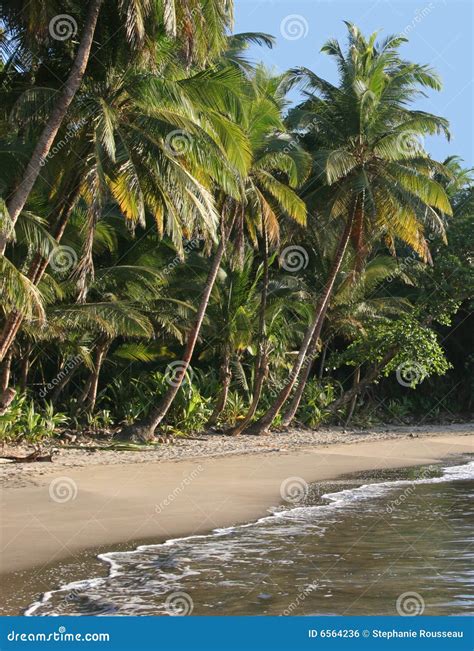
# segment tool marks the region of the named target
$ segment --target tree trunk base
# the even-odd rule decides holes
[[[117,440],[141,443],[143,442],[148,443],[155,440],[155,430],[150,426],[133,424],[124,426],[115,436]]]
[[[6,388],[0,395],[0,415],[4,414],[8,409],[10,405],[13,401],[16,395],[16,390],[10,388]]]
[[[271,435],[270,426],[266,426],[261,424],[257,422],[251,425],[244,429],[243,433],[247,435],[258,436],[266,436]]]
[[[242,434],[242,428],[238,427],[231,427],[225,431],[225,434],[232,437],[239,436]]]

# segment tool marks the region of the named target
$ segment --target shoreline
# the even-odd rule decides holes
[[[276,451],[261,451],[249,444],[249,453],[212,457],[190,457],[182,459],[151,459],[147,462],[78,465],[56,464],[52,472],[37,467],[30,470],[31,482],[2,490],[2,529],[0,567],[5,614],[17,614],[21,604],[26,607],[25,595],[35,595],[53,587],[59,574],[73,580],[87,576],[85,568],[93,564],[95,575],[107,570],[96,558],[97,553],[121,549],[134,549],[138,544],[163,542],[168,539],[207,533],[215,529],[249,522],[267,514],[269,508],[282,502],[280,490],[283,481],[291,477],[301,477],[308,483],[333,479],[356,472],[438,463],[449,457],[474,452],[474,427],[466,424],[452,432],[448,427],[413,438],[406,432],[375,433],[358,442],[306,445],[293,448],[275,448],[276,437],[265,444]],[[282,434],[277,440],[280,445],[286,437]]]

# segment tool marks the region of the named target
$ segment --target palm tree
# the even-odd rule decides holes
[[[332,194],[327,210],[328,217],[343,222],[331,269],[318,301],[313,322],[306,332],[288,381],[269,410],[246,431],[256,434],[265,433],[287,400],[305,364],[310,362],[306,354],[319,337],[332,292],[349,243],[353,239],[358,257],[363,260],[367,243],[364,239],[367,233],[381,234],[392,250],[396,238],[405,242],[424,260],[429,260],[429,250],[424,235],[423,222],[432,216],[435,209],[451,215],[451,207],[445,191],[432,177],[432,171],[443,167],[430,159],[416,138],[428,133],[447,132],[447,123],[443,118],[407,108],[421,87],[440,88],[438,77],[428,67],[410,63],[401,59],[397,51],[404,38],[398,36],[390,37],[378,46],[375,33],[367,41],[354,25],[347,23],[349,34],[349,47],[345,56],[337,40],[330,40],[322,50],[336,58],[340,75],[340,84],[336,87],[305,68],[292,71],[292,79],[306,82],[307,100],[293,112],[292,120],[302,128],[309,128],[308,143],[313,152],[315,181],[323,177]],[[306,191],[306,199],[317,202],[317,197]]]
[[[395,318],[401,314],[408,312],[412,306],[408,300],[399,296],[389,297],[379,288],[387,278],[391,279],[399,277],[411,283],[407,276],[400,271],[395,258],[383,255],[377,255],[365,263],[364,269],[359,271],[355,277],[347,258],[340,272],[337,285],[327,312],[326,324],[322,334],[326,346],[337,336],[349,343],[366,331],[366,321],[375,322],[380,319]],[[297,411],[312,365],[308,364],[282,420],[282,426],[289,426]],[[360,381],[360,366],[356,366],[352,382],[355,386]],[[351,419],[355,404],[354,400],[350,406],[347,422]]]
[[[59,217],[53,231],[56,242],[60,241],[75,204],[81,195],[89,204],[89,234],[77,273],[82,287],[81,298],[86,294],[87,274],[91,269],[91,248],[94,226],[100,213],[100,204],[111,194],[131,226],[143,222],[146,209],[154,216],[158,230],[171,236],[180,254],[182,249],[183,232],[197,233],[199,237],[213,237],[218,217],[208,188],[219,180],[230,194],[238,192],[233,180],[234,168],[245,170],[248,145],[240,130],[225,116],[229,104],[238,106],[237,93],[242,77],[239,71],[229,67],[188,76],[180,68],[170,71],[171,78],[131,71],[120,72],[111,70],[105,83],[85,83],[72,110],[69,128],[74,134],[68,150],[54,158],[44,169],[44,174],[63,175],[59,187],[53,186],[53,202],[59,194]],[[6,320],[0,339],[0,360],[4,356],[13,342],[22,320],[21,312],[12,311]],[[48,256],[38,254],[31,264],[26,278],[37,285],[48,265]],[[21,103],[17,108],[21,115],[26,112],[23,124],[28,125],[30,104],[25,94],[26,111],[21,112]]]
[[[211,341],[220,359],[219,382],[219,390],[213,411],[207,424],[208,428],[215,425],[225,408],[232,377],[232,362],[240,363],[241,356],[251,347],[256,328],[255,314],[258,313],[259,301],[258,285],[261,277],[261,270],[255,268],[253,251],[248,250],[243,264],[233,268],[229,265],[222,264],[220,274],[208,309],[206,326],[204,334],[206,341]]]
[[[68,109],[82,81],[88,62],[100,9],[103,0],[90,0],[80,43],[71,69],[57,100],[55,106],[48,119],[37,141],[22,177],[6,204],[9,217],[9,229],[14,228],[19,215],[23,209],[34,185],[40,173],[43,162],[48,155],[60,127],[66,115]],[[4,254],[10,231],[1,230],[0,235],[0,255]]]
[[[240,174],[239,181],[241,190],[239,198],[224,196],[221,201],[222,208],[220,241],[213,258],[197,313],[194,326],[190,332],[178,372],[160,404],[152,408],[148,416],[138,423],[124,429],[122,435],[145,439],[150,438],[167,413],[186,375],[202,325],[209,301],[225,251],[227,242],[234,228],[236,233],[237,249],[242,251],[244,226],[248,228],[250,237],[255,240],[255,232],[265,224],[265,231],[273,241],[277,241],[279,230],[277,212],[281,212],[303,225],[307,216],[305,206],[293,188],[303,181],[308,171],[308,158],[297,143],[284,133],[284,126],[281,118],[280,107],[284,100],[281,77],[271,78],[263,68],[258,68],[253,79],[253,93],[249,87],[248,103],[242,116],[242,128],[252,148],[252,156],[246,174]]]
[[[147,18],[151,17],[154,21],[154,34],[161,23],[168,34],[180,37],[180,42],[185,44],[186,58],[189,63],[194,59],[206,62],[221,52],[226,46],[225,29],[231,25],[233,16],[233,4],[231,0],[222,3],[217,0],[206,2],[199,0],[183,4],[168,0],[156,4],[145,0],[130,0],[118,3],[127,38],[139,51],[144,49]],[[71,68],[33,150],[22,177],[7,201],[8,228],[0,230],[0,254],[4,253],[11,231],[26,203],[68,110],[82,82],[88,63],[100,10],[105,0],[89,0],[80,42]],[[53,12],[53,5],[43,8],[43,2],[6,3],[6,27],[14,32],[25,32],[30,36],[32,32],[46,32],[46,25],[30,21],[33,15],[47,20],[49,11]]]

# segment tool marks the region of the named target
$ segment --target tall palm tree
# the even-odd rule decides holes
[[[220,362],[219,378],[220,386],[213,411],[207,423],[207,427],[215,425],[225,408],[232,377],[232,362],[237,361],[245,351],[251,347],[256,328],[256,321],[255,316],[259,310],[259,290],[258,285],[262,274],[260,269],[255,270],[255,262],[253,252],[248,250],[243,264],[233,268],[229,265],[222,265],[220,277],[216,283],[212,301],[208,309],[208,317],[205,332],[206,340],[210,340],[217,351]]]
[[[433,170],[441,167],[426,154],[417,138],[430,133],[447,132],[447,122],[441,118],[408,107],[423,87],[439,89],[441,84],[434,72],[427,67],[403,61],[398,53],[398,48],[406,39],[392,35],[378,46],[375,33],[367,40],[354,25],[348,23],[349,46],[345,55],[337,41],[331,39],[322,50],[336,58],[341,81],[337,87],[304,68],[292,71],[293,80],[306,82],[307,100],[293,112],[292,119],[302,128],[310,129],[308,137],[314,160],[314,180],[323,178],[331,190],[331,199],[327,209],[328,216],[342,223],[332,266],[316,307],[314,319],[305,335],[288,381],[268,411],[246,431],[255,434],[265,433],[287,400],[305,364],[308,350],[320,336],[324,318],[337,276],[350,241],[354,242],[357,254],[363,259],[367,242],[363,240],[367,233],[381,233],[388,246],[393,248],[396,238],[404,241],[424,260],[429,260],[429,250],[424,234],[423,222],[434,214],[434,208],[451,215],[451,207],[444,189],[432,177]],[[307,199],[318,200],[307,192]]]
[[[180,43],[184,43],[186,60],[190,63],[194,58],[206,63],[226,47],[225,29],[233,23],[233,1],[229,0],[225,2],[196,0],[189,3],[176,3],[172,0],[163,0],[155,4],[149,0],[122,0],[118,5],[119,12],[124,23],[126,36],[136,49],[142,50],[146,42],[146,28],[151,17],[154,30],[149,36],[153,36],[161,25],[168,34],[180,37]],[[71,68],[39,136],[23,174],[6,203],[9,219],[8,228],[0,231],[0,254],[4,253],[10,233],[26,203],[68,110],[81,84],[88,64],[100,11],[103,5],[116,4],[102,0],[89,0],[79,43]],[[27,1],[19,3],[6,2],[5,16],[8,29],[20,33],[26,32],[30,41],[32,32],[42,34],[47,33],[46,25],[54,15],[53,5]],[[31,18],[42,19],[39,24]],[[76,8],[80,14],[80,3]]]
[[[242,170],[246,168],[249,146],[241,131],[226,115],[229,104],[238,106],[237,93],[242,77],[240,72],[230,67],[190,75],[174,65],[169,78],[160,76],[130,70],[121,72],[111,69],[105,81],[85,83],[76,103],[72,107],[69,128],[74,135],[63,155],[57,155],[44,169],[44,175],[59,176],[59,183],[52,180],[52,201],[60,199],[59,217],[52,233],[58,243],[79,196],[87,199],[90,209],[90,228],[78,274],[82,287],[82,299],[86,291],[86,277],[91,268],[91,246],[94,224],[100,211],[100,202],[112,195],[130,225],[144,222],[145,210],[154,216],[159,231],[170,234],[178,250],[182,251],[183,232],[206,237],[213,237],[218,219],[209,189],[214,182],[221,182],[228,192],[237,193],[233,169]],[[10,312],[0,336],[0,361],[12,344],[21,324],[21,312]],[[48,256],[38,254],[31,263],[26,282],[38,283],[48,265]],[[30,103],[27,95],[23,98],[26,116],[21,123],[28,125]]]
[[[231,197],[223,193],[219,244],[214,255],[197,313],[194,326],[190,332],[178,372],[159,405],[152,408],[146,418],[124,429],[122,435],[145,439],[150,438],[167,413],[186,375],[199,335],[210,298],[225,251],[227,242],[233,230],[236,231],[237,249],[242,248],[244,228],[248,228],[250,237],[255,239],[255,233],[264,223],[266,232],[273,241],[277,241],[279,233],[278,213],[284,214],[302,225],[306,219],[306,207],[293,189],[306,178],[308,170],[308,157],[298,144],[285,134],[280,109],[285,97],[280,78],[270,77],[262,67],[255,72],[252,87],[248,91],[248,101],[241,118],[241,126],[251,146],[251,158],[246,174],[239,173],[239,181],[241,190],[239,198]]]

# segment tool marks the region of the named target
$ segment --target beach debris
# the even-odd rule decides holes
[[[27,456],[5,455],[1,455],[1,459],[6,459],[14,463],[20,463],[43,462],[53,462],[53,450],[49,453],[43,453],[39,450],[35,450]]]

